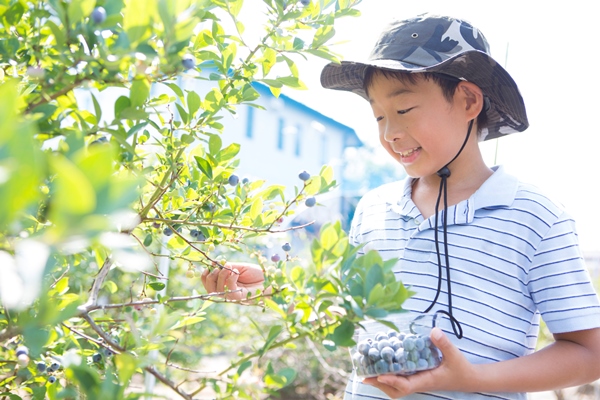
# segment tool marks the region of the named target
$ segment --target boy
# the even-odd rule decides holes
[[[500,167],[486,167],[477,142],[525,130],[528,124],[523,101],[511,76],[490,57],[487,42],[480,32],[462,20],[427,15],[393,23],[384,30],[368,61],[326,65],[320,78],[324,87],[355,92],[369,101],[379,128],[380,141],[389,154],[405,168],[409,178],[404,182],[385,185],[366,194],[358,205],[350,233],[351,242],[379,251],[385,257],[401,259],[395,270],[397,277],[417,293],[402,306],[416,312],[438,312],[444,315],[430,337],[444,355],[440,367],[406,377],[385,375],[363,381],[352,378],[346,390],[346,399],[385,399],[390,398],[429,399],[525,399],[524,392],[548,390],[586,383],[600,378],[600,305],[580,255],[574,225],[568,214],[533,187],[519,182]],[[263,275],[254,266],[233,265],[239,276],[225,269],[203,274],[202,281],[209,292],[243,289],[234,295],[243,298],[245,288],[260,287]],[[534,354],[541,314],[557,342]]]
[[[379,251],[383,256],[400,258],[395,271],[399,279],[418,293],[402,306],[416,312],[430,311],[446,314],[430,337],[443,353],[441,367],[406,377],[386,375],[348,383],[346,399],[424,398],[461,399],[524,399],[524,392],[556,389],[600,379],[600,306],[580,254],[573,222],[563,209],[531,187],[508,175],[501,167],[486,167],[477,142],[524,130],[529,126],[519,90],[509,74],[490,57],[488,45],[481,32],[462,20],[426,15],[408,20],[394,22],[383,31],[368,61],[326,65],[320,78],[324,87],[355,92],[369,101],[378,125],[381,144],[406,170],[409,177],[405,182],[385,185],[365,195],[358,205],[350,233],[351,241]],[[557,342],[534,354],[541,314]]]

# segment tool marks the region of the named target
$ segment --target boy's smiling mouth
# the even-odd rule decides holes
[[[411,155],[415,152],[421,149],[420,147],[416,147],[402,152],[397,152],[401,157],[406,158],[404,157],[408,157]]]

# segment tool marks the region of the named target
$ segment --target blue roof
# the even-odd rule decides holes
[[[278,97],[284,101],[287,107],[288,106],[294,107],[311,116],[319,122],[331,125],[340,130],[344,133],[344,140],[345,146],[354,147],[362,147],[363,143],[359,138],[354,129],[335,120],[295,100],[290,97],[280,93]],[[268,96],[275,97],[271,92],[268,85],[256,81],[251,84],[262,96]]]

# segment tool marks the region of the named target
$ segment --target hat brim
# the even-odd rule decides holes
[[[366,70],[370,67],[413,73],[428,72],[434,72],[441,73],[474,83],[481,88],[484,94],[490,101],[490,106],[487,110],[487,127],[481,130],[480,140],[489,140],[517,132],[524,131],[529,125],[523,99],[515,82],[504,68],[484,52],[474,50],[465,52],[434,65],[425,67],[395,60],[383,59],[362,62],[342,61],[341,64],[331,63],[325,66],[321,74],[321,83],[323,87],[336,90],[350,91],[368,100],[363,84]]]

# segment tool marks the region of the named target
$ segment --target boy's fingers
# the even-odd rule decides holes
[[[238,289],[238,288],[237,284],[239,275],[235,269],[234,272],[230,272],[228,277],[227,277],[225,281],[225,285],[227,289],[233,291]],[[242,294],[237,292],[230,295],[227,295],[228,298],[233,299],[238,299],[242,298]]]
[[[432,342],[442,353],[445,358],[450,358],[456,355],[460,355],[460,351],[454,346],[450,340],[443,332],[440,328],[436,327],[431,330],[430,337]]]
[[[218,269],[214,269],[210,272],[208,269],[204,272],[206,273],[205,280],[205,287],[208,293],[216,292],[217,291],[217,287]]]
[[[220,269],[218,272],[217,284],[216,289],[217,287],[217,291],[222,292],[225,290],[225,283],[227,279],[231,273],[229,269]]]

